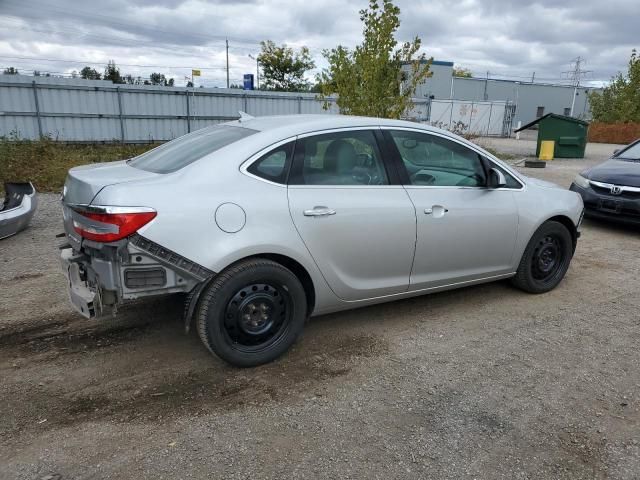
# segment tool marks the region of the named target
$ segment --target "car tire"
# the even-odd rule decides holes
[[[307,315],[306,295],[303,286],[295,274],[277,262],[265,259],[257,258],[236,263],[217,275],[203,292],[198,305],[197,324],[198,333],[205,346],[213,353],[230,364],[239,367],[253,367],[272,361],[289,349],[302,332]]]
[[[525,250],[518,267],[516,275],[512,278],[512,283],[517,287],[527,292],[536,294],[548,292],[556,287],[564,277],[571,261],[573,253],[573,239],[568,229],[561,223],[554,221],[547,221],[538,228],[531,238]]]

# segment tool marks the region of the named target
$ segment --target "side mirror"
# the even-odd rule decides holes
[[[494,189],[499,188],[506,186],[506,180],[504,174],[499,170],[495,168],[491,168],[489,172],[488,184],[488,188]]]
[[[617,156],[621,151],[621,149],[615,149],[613,152],[613,156]]]

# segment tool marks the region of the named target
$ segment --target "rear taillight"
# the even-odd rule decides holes
[[[72,207],[77,214],[73,216],[73,226],[75,231],[84,238],[99,242],[113,242],[128,237],[155,218],[157,214],[155,210],[145,207],[123,207],[101,206]]]

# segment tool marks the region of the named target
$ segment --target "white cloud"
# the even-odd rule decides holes
[[[366,1],[328,0],[324,2],[245,0],[102,0],[93,4],[68,0],[3,0],[0,4],[0,64],[28,71],[37,70],[69,73],[82,68],[83,64],[7,57],[23,57],[93,62],[100,67],[113,58],[120,66],[123,73],[145,76],[156,70],[173,77],[181,84],[192,68],[203,68],[203,84],[223,86],[226,77],[224,39],[230,38],[231,82],[240,82],[243,73],[255,72],[255,63],[247,55],[259,51],[259,41],[269,39],[294,46],[308,45],[319,66],[323,65],[321,50],[341,44],[352,46],[361,40],[361,27],[358,11],[367,5]],[[637,46],[637,0],[583,0],[516,2],[506,0],[420,1],[397,1],[401,9],[400,41],[421,36],[425,54],[470,68],[476,75],[485,75],[487,70],[497,75],[525,78],[535,72],[539,79],[559,80],[573,58],[579,55],[587,59],[591,82],[602,82],[625,68],[632,48]]]

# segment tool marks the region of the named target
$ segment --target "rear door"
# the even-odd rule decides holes
[[[367,128],[335,131],[298,137],[288,188],[290,213],[297,229],[312,256],[334,293],[342,299],[352,301],[407,291],[416,238],[416,221],[414,208],[405,190],[399,183],[395,171],[388,168],[378,145],[380,130]]]
[[[487,189],[487,165],[479,154],[465,145],[447,137],[422,131],[397,129],[383,131],[387,141],[398,149],[396,160],[404,178],[406,189],[415,207],[417,220],[417,242],[410,289],[417,290],[473,280],[511,272],[518,227],[518,212],[513,193],[523,186],[512,176],[502,169],[508,180],[507,188]]]

